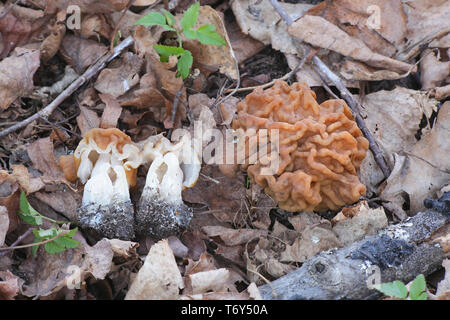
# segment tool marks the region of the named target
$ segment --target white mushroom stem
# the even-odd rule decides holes
[[[124,168],[120,165],[111,165],[111,156],[105,153],[101,153],[93,169],[92,170],[90,178],[85,185],[82,202],[83,205],[96,204],[102,206],[109,206],[114,202],[122,202],[130,200],[129,189]],[[115,178],[111,180],[111,174]]]
[[[146,183],[142,196],[147,199],[155,198],[165,203],[172,204],[178,204],[182,203],[182,198],[181,194],[183,187],[183,171],[181,170],[177,155],[174,153],[170,152],[162,156],[155,158],[152,163],[147,174]]]

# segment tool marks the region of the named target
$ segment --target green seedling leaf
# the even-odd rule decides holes
[[[226,41],[223,39],[221,35],[216,32],[215,33],[216,26],[207,24],[200,27],[196,30],[198,40],[203,44],[212,45],[222,46],[226,45]]]
[[[425,278],[423,274],[419,274],[414,280],[411,284],[409,288],[409,296],[411,300],[426,300],[427,298],[426,287],[426,283]]]
[[[162,62],[168,62],[170,56],[174,55],[178,56],[183,54],[185,53],[185,49],[179,47],[160,45],[154,45],[154,49],[157,51],[160,56]]]
[[[44,247],[47,252],[51,254],[55,254],[63,252],[66,249],[65,246],[61,245],[55,241],[53,241],[45,243]]]
[[[404,283],[400,281],[397,280],[393,282],[379,284],[374,286],[375,288],[384,294],[388,296],[404,299],[408,296],[408,291]]]
[[[162,14],[158,12],[152,11],[154,12],[151,12],[145,16],[139,19],[135,22],[135,25],[139,25],[148,26],[158,25],[162,27],[167,30],[174,31],[176,30],[168,25],[167,25],[166,21],[166,17]]]
[[[183,32],[186,37],[186,38],[194,40],[197,39],[197,34],[195,30],[187,29],[189,30],[183,30]]]
[[[21,190],[20,201],[20,209],[19,216],[27,223],[31,225],[41,225],[42,223],[42,218],[41,216],[29,203],[24,192],[22,191]]]
[[[181,20],[181,25],[184,31],[188,30],[194,26],[197,20],[200,4],[201,3],[197,2],[188,8],[184,14],[182,19]]]
[[[193,57],[190,51],[186,50],[185,51],[180,57],[178,60],[177,67],[178,71],[177,76],[181,75],[181,76],[183,80],[187,78],[190,72],[191,67],[193,63]]]
[[[176,21],[175,17],[167,10],[163,9],[161,9],[161,10],[166,18],[167,22],[168,25],[172,27],[175,25]]]

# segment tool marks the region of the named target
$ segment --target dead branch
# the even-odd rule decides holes
[[[91,79],[107,65],[108,63],[121,54],[124,49],[131,45],[134,41],[133,37],[129,36],[113,49],[114,51],[106,54],[102,57],[94,64],[87,69],[83,74],[60,94],[48,105],[32,116],[0,132],[0,138],[5,136],[17,130],[26,126],[39,118],[48,118],[52,113],[60,104],[85,83]]]
[[[322,252],[306,261],[300,268],[266,285],[259,286],[259,290],[263,299],[301,300],[318,299],[371,299],[379,297],[380,293],[376,289],[371,289],[370,284],[374,284],[373,280],[384,282],[399,280],[407,283],[420,274],[427,275],[436,270],[441,266],[444,255],[443,249],[439,246],[424,242],[435,231],[449,222],[448,212],[444,214],[434,210],[427,210],[398,224],[390,226],[382,230],[376,235],[367,236],[363,239],[346,247]]]

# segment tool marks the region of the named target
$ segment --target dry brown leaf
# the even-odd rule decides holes
[[[99,97],[106,105],[100,120],[100,128],[116,128],[122,111],[122,108],[115,98],[109,94],[100,94]]]
[[[123,10],[127,5],[129,1],[127,0],[43,0],[46,4],[46,13],[54,13],[57,11],[67,9],[68,6],[73,5],[80,7],[82,13],[108,13],[117,12]]]
[[[7,208],[4,206],[0,206],[0,247],[4,245],[4,243],[8,229],[9,229],[9,217]]]
[[[423,117],[430,118],[432,113],[437,107],[438,101],[429,98],[425,93],[409,89],[399,87],[391,91],[379,91],[366,95],[361,103],[365,114],[367,115],[365,121],[368,128],[383,151],[388,162],[393,166],[393,162],[392,153],[399,153],[411,148],[417,141],[416,134],[420,129]],[[385,178],[376,163],[371,153],[367,153],[366,157],[363,161],[360,170],[359,176],[361,180],[366,186],[369,192],[377,192],[379,183]],[[430,129],[428,123],[422,130],[422,135],[425,135]]]
[[[109,38],[112,31],[104,16],[100,14],[94,14],[82,19],[81,23],[81,27],[80,34],[82,37],[87,39],[91,38],[99,41],[100,37]]]
[[[224,268],[212,270],[194,273],[186,276],[185,281],[186,287],[183,294],[198,294],[205,293],[209,291],[218,292],[226,291],[226,287],[228,282],[229,275],[229,271]]]
[[[55,158],[54,154],[53,141],[48,137],[39,139],[34,142],[27,148],[27,152],[32,162],[34,167],[42,172],[45,177],[56,180],[63,179],[64,175],[58,163]]]
[[[446,224],[434,232],[431,236],[429,241],[434,244],[439,244],[443,251],[445,256],[449,258],[450,258],[450,224]]]
[[[439,38],[450,32],[450,21],[448,18],[450,14],[450,3],[446,0],[418,0],[404,2],[403,7],[407,17],[407,28],[408,32],[407,37],[407,46],[404,52],[400,52],[400,57],[410,57],[419,52],[420,46],[434,39]]]
[[[14,297],[19,293],[20,287],[23,283],[23,280],[16,276],[8,270],[4,271],[0,271],[0,300],[14,300]]]
[[[76,118],[78,127],[80,130],[82,136],[87,132],[93,128],[98,128],[100,125],[100,119],[95,111],[89,109],[83,106],[79,106],[80,110],[80,115]]]
[[[442,85],[444,80],[450,75],[450,61],[446,61],[444,62],[439,60],[434,51],[427,49],[422,54],[422,59],[420,63],[421,77],[422,90],[426,90],[434,88]]]
[[[433,197],[433,194],[441,189],[450,179],[450,159],[447,154],[450,154],[450,141],[448,138],[450,134],[450,102],[446,102],[441,107],[438,114],[436,122],[430,133],[425,136],[410,149],[406,151],[404,156],[395,154],[395,165],[385,187],[380,196],[383,200],[391,202],[384,205],[399,215],[404,215],[403,205],[405,201],[406,196],[409,201],[409,210],[405,210],[412,214],[425,209],[423,202],[425,198]]]
[[[442,100],[450,96],[450,85],[445,85],[447,86],[440,87],[435,89],[434,95],[436,99],[441,100]]]
[[[229,37],[232,48],[238,64],[240,64],[260,51],[265,48],[265,44],[259,41],[254,39],[248,35],[244,34],[235,20],[230,23],[226,24],[227,33]]]
[[[50,254],[46,252],[42,246],[38,249],[36,258],[30,253],[28,259],[21,264],[19,269],[27,279],[27,284],[22,286],[21,293],[29,297],[40,296],[44,297],[57,292],[66,286],[76,286],[91,274],[98,279],[103,279],[110,270],[112,264],[113,252],[108,241],[104,239],[92,247],[88,246],[86,243],[73,249],[67,250],[58,254]],[[75,237],[78,240],[83,238],[77,234]]]
[[[19,207],[19,197],[20,193],[19,190],[19,186],[14,177],[4,170],[0,170],[0,206],[3,206],[7,208],[9,223],[9,227],[8,232],[15,230],[20,223],[20,219],[21,220],[17,214]]]
[[[332,230],[326,226],[322,225],[318,226],[312,226],[307,228],[301,233],[301,237],[297,238],[292,245],[287,245],[285,250],[281,253],[280,262],[304,262],[316,254],[322,251],[343,246],[342,244]]]
[[[49,60],[57,53],[60,47],[62,40],[65,35],[66,31],[66,27],[63,21],[56,21],[56,22],[52,29],[50,34],[43,40],[40,46],[41,58],[43,62],[47,62]]]
[[[137,256],[136,249],[139,245],[139,243],[130,241],[126,241],[118,239],[106,239],[110,244],[115,257],[121,257],[126,259]]]
[[[215,270],[216,268],[214,262],[214,258],[209,254],[205,252],[203,252],[200,257],[199,261],[194,261],[190,259],[188,259],[188,264],[185,269],[185,273],[184,276],[186,277],[192,274],[193,274],[206,271]]]
[[[306,15],[293,23],[288,29],[289,34],[312,45],[334,51],[356,60],[362,61],[371,66],[379,68],[383,68],[400,73],[411,71],[415,72],[418,69],[413,65],[387,57],[372,50],[361,40],[353,37],[348,34],[332,23],[319,16]]]
[[[183,40],[183,46],[188,50],[190,50],[194,58],[194,67],[198,67],[202,70],[206,70],[208,73],[213,72],[218,69],[222,73],[235,80],[237,79],[239,70],[238,69],[236,59],[227,34],[224,23],[216,10],[209,6],[201,6],[199,12],[196,24],[194,28],[207,24],[214,25],[216,28],[216,32],[220,34],[227,42],[226,46],[205,45],[198,42],[198,40],[186,39]]]
[[[34,88],[33,79],[34,74],[40,65],[40,54],[39,50],[18,49],[16,54],[13,55],[0,61],[0,109],[7,109],[17,98],[26,96],[32,92]]]
[[[292,39],[286,31],[287,26],[273,7],[269,0],[237,0],[232,2],[232,10],[241,29],[244,34],[248,34],[255,39],[260,41],[266,45],[271,44],[275,50],[279,50],[284,53],[297,54],[297,49]],[[280,2],[281,6],[294,20],[312,7],[312,5],[300,3],[295,4],[291,3]]]
[[[333,230],[341,243],[345,246],[350,244],[363,238],[364,236],[376,234],[377,231],[387,226],[388,222],[383,206],[376,209],[370,209],[366,201],[362,201],[353,207],[345,208],[333,218],[332,222],[334,223]]]
[[[34,193],[35,192],[43,188],[44,187],[44,183],[42,181],[39,177],[31,177],[29,172],[27,168],[23,165],[19,164],[21,165],[14,165],[12,166],[13,172],[12,176],[19,185],[21,189],[22,189],[28,194]]]
[[[212,213],[208,215],[212,217],[215,222],[210,224],[218,224],[219,221],[230,221],[240,222],[242,213],[247,212],[246,205],[246,196],[245,179],[240,171],[235,177],[231,178],[227,177],[221,173],[217,166],[209,165],[211,166],[203,166],[201,172],[204,176],[201,176],[194,187],[183,191],[183,199],[188,202],[206,205]],[[205,176],[214,179],[214,180],[203,177]]]
[[[133,2],[133,6],[147,6],[155,3],[158,0],[135,0],[137,1]]]
[[[60,185],[53,186],[51,192],[40,191],[33,194],[37,199],[46,204],[54,210],[72,221],[76,221],[77,217],[77,210],[81,204],[82,192],[75,192],[69,189],[66,185],[62,184]]]
[[[126,52],[123,57],[122,60],[117,67],[110,67],[101,71],[94,86],[96,90],[105,94],[109,94],[115,98],[116,98],[124,94],[133,87],[138,84],[140,80],[139,73],[143,65],[143,59],[130,52]]]
[[[94,63],[108,51],[106,46],[97,42],[97,41],[85,39],[72,35],[66,35],[63,39],[61,46],[60,51],[67,63],[71,65],[78,74],[82,74],[86,69]]]
[[[30,8],[25,8],[17,6],[13,6],[0,21],[0,60],[7,56],[15,47],[19,47],[27,44],[35,33],[38,33],[48,19],[43,16],[43,10],[34,10]],[[0,11],[4,13],[9,6],[9,5],[5,7],[4,3],[0,3]]]
[[[191,233],[191,231],[187,231],[182,234],[181,238],[184,244],[187,246],[188,250],[188,257],[193,260],[197,261],[201,259],[201,255],[206,252],[207,248],[205,243],[202,238],[202,236],[204,237],[199,230],[195,228]]]
[[[249,229],[233,229],[227,228],[220,226],[202,226],[202,231],[206,233],[210,237],[219,237],[224,244],[228,246],[233,246],[237,245],[244,244],[254,239],[267,235],[267,230]]]
[[[139,271],[136,277],[131,284],[130,288],[125,298],[127,300],[152,300],[177,299],[179,296],[179,290],[184,287],[183,281],[172,251],[169,246],[167,240],[161,240],[152,246],[145,260],[144,264]]]
[[[438,283],[436,294],[438,298],[438,299],[442,297],[450,297],[450,259],[447,259],[442,262],[442,265],[445,269],[445,278]]]
[[[173,252],[175,257],[182,258],[186,258],[188,255],[189,250],[178,238],[174,236],[171,236],[167,238],[169,245]]]

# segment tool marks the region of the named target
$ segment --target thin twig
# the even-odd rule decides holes
[[[312,62],[318,69],[339,91],[342,97],[347,103],[352,111],[358,126],[366,138],[369,142],[369,147],[378,165],[386,178],[390,176],[391,171],[379,147],[361,116],[362,108],[359,102],[352,96],[339,77],[330,70],[320,59],[316,54],[312,58]],[[292,19],[279,4],[277,0],[270,0],[272,5],[289,27],[293,22]],[[297,43],[300,40],[293,38]]]
[[[13,248],[14,248],[23,241],[26,237],[32,233],[33,228],[28,228],[26,232],[17,238],[16,241],[13,242],[10,247],[4,248],[0,248],[0,250],[3,249],[4,251],[5,252],[0,252],[0,257],[6,255],[8,250],[13,250]]]
[[[274,85],[276,81],[283,80],[287,80],[290,78],[303,67],[304,63],[305,63],[310,51],[310,47],[309,46],[306,50],[305,54],[303,57],[294,69],[289,72],[282,77],[277,79],[275,79],[270,82],[261,85],[250,87],[240,88],[236,90],[235,91],[236,92],[241,92],[250,91],[254,90],[258,88],[264,89],[266,88]],[[226,93],[234,91],[233,90],[229,90],[231,89],[225,91]]]
[[[321,73],[319,71],[316,66],[313,65],[313,69],[320,78],[322,82],[323,86],[328,93],[335,99],[339,99],[339,98],[331,89],[328,85],[325,79]]]
[[[14,125],[7,129],[0,132],[0,138],[5,136],[17,130],[26,126],[39,118],[48,118],[52,113],[61,103],[75,92],[81,86],[92,78],[110,62],[115,58],[126,48],[134,42],[133,36],[129,36],[120,43],[119,45],[114,48],[114,52],[108,53],[101,58],[94,64],[86,70],[84,74],[80,77],[62,92],[48,105],[32,116]]]
[[[51,239],[44,240],[40,242],[33,243],[19,246],[12,246],[4,248],[0,248],[0,251],[8,250],[12,250],[25,248],[37,246],[53,241],[62,236],[69,233],[69,231],[65,232],[62,232],[54,237],[50,238]]]

